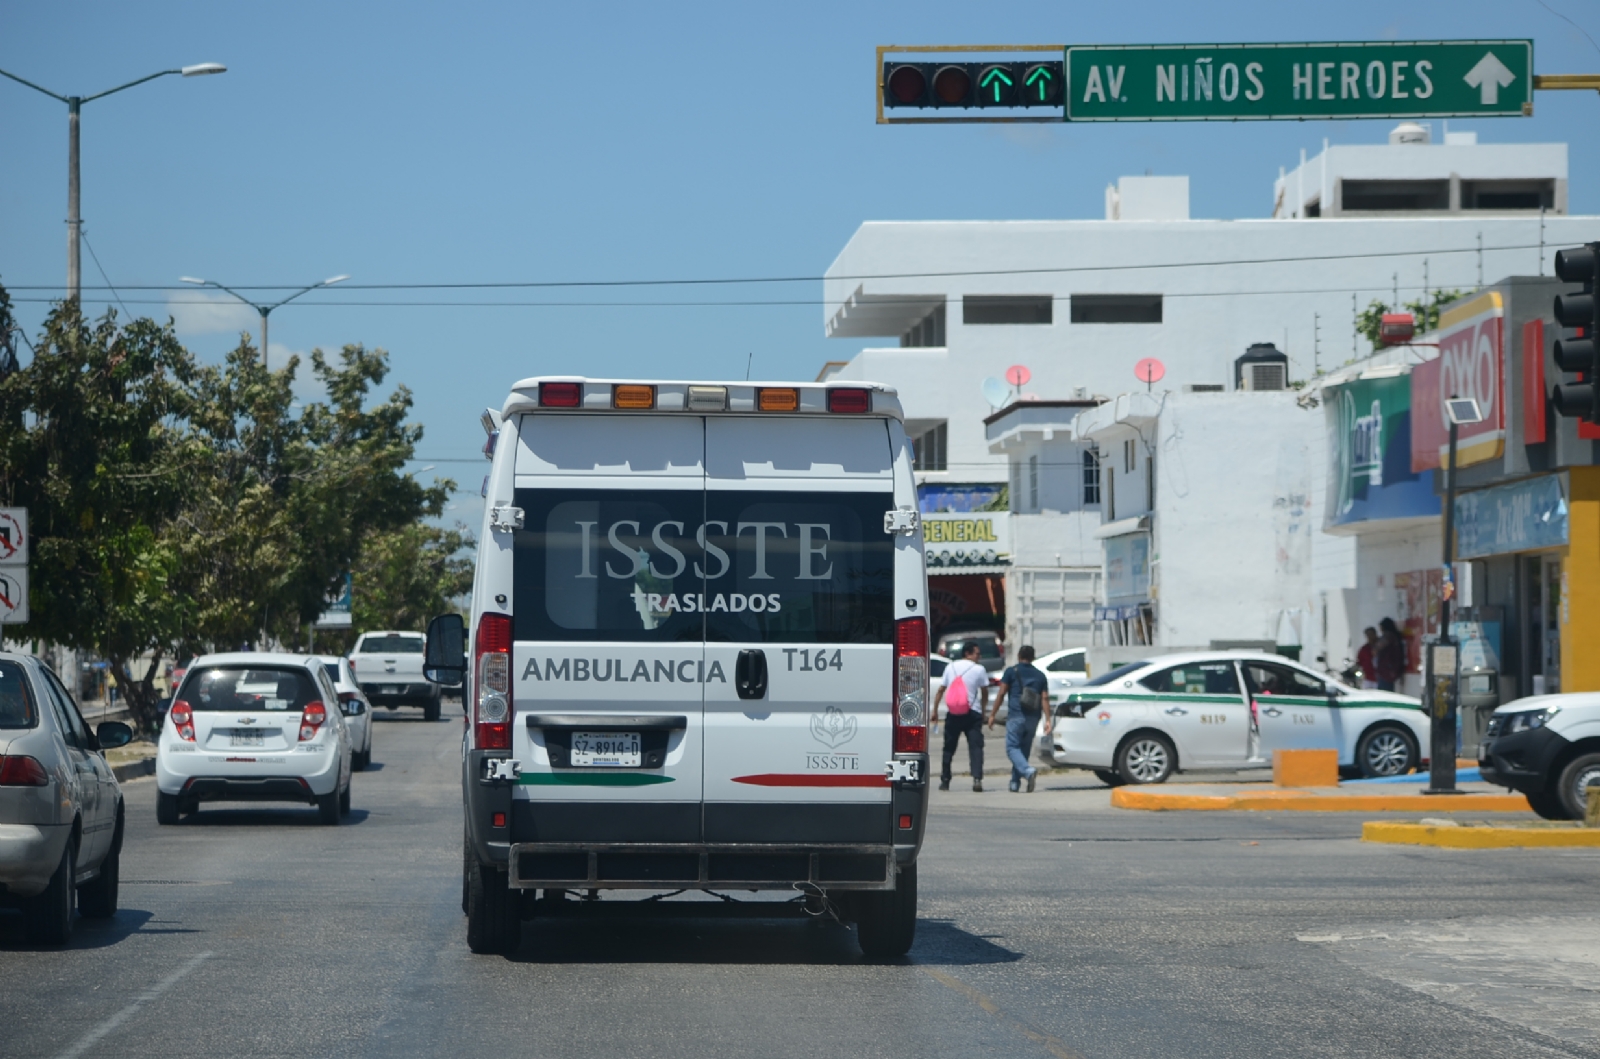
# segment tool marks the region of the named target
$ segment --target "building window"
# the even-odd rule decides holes
[[[1159,294],[1072,294],[1070,304],[1070,316],[1072,324],[1159,324],[1163,322],[1163,297]]]
[[[1053,299],[1050,295],[1026,296],[969,296],[963,297],[963,325],[1053,324]]]
[[[1547,180],[1472,180],[1461,182],[1461,208],[1467,210],[1534,210],[1554,208],[1554,182]]]
[[[1009,465],[1010,473],[1009,499],[1012,510],[1021,514],[1026,511],[1023,503],[1024,497],[1022,486],[1022,463],[1018,460],[1012,460]]]
[[[1082,473],[1083,505],[1087,507],[1100,505],[1101,501],[1101,489],[1100,466],[1098,458],[1093,451],[1085,450],[1083,454]]]
[[[1028,501],[1030,510],[1037,511],[1039,507],[1039,461],[1037,455],[1031,455],[1028,460]]]
[[[1447,211],[1450,207],[1449,180],[1342,180],[1340,186],[1340,207],[1342,211]]]
[[[1136,468],[1136,444],[1132,438],[1124,441],[1123,454],[1123,471],[1127,474],[1133,474]]]
[[[938,348],[946,345],[946,308],[942,302],[901,336],[900,342],[901,348]]]
[[[1155,508],[1155,492],[1156,484],[1154,462],[1154,455],[1146,458],[1145,472],[1146,476],[1146,510],[1153,512]]]
[[[912,438],[913,454],[913,469],[917,471],[943,471],[947,469],[947,423],[941,420],[937,425]]]

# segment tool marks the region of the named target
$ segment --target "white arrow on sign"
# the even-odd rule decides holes
[[[1499,89],[1511,85],[1516,79],[1516,75],[1509,69],[1491,52],[1486,52],[1485,56],[1464,76],[1464,81],[1471,87],[1480,89],[1480,98],[1483,105],[1497,105]]]

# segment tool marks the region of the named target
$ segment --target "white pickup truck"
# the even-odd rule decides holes
[[[423,675],[424,637],[421,632],[398,631],[368,631],[359,636],[351,652],[350,659],[362,691],[374,707],[421,706],[426,721],[437,721],[440,716],[440,686],[427,681]]]

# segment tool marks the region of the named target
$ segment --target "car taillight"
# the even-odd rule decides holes
[[[319,701],[313,701],[304,707],[302,715],[299,733],[299,741],[304,742],[315,738],[327,719],[327,711],[323,703]]]
[[[476,709],[476,733],[475,744],[478,749],[510,749],[513,705],[509,676],[512,639],[511,617],[499,614],[487,614],[482,617],[474,640]]]
[[[41,763],[33,757],[21,755],[0,756],[0,786],[47,786],[50,778]]]
[[[828,390],[828,408],[831,413],[865,413],[870,411],[870,393],[867,389],[841,388]]]
[[[582,396],[582,387],[580,383],[570,382],[544,382],[539,385],[539,398],[541,407],[579,407]]]
[[[177,734],[181,739],[191,742],[195,742],[195,732],[191,705],[183,700],[176,700],[168,712]]]
[[[908,618],[896,622],[894,706],[894,753],[923,753],[927,751],[929,646],[927,622],[922,618]]]

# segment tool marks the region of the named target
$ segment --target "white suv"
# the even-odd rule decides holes
[[[191,664],[162,725],[157,754],[157,816],[159,824],[176,824],[182,814],[195,812],[202,801],[297,801],[316,805],[323,824],[335,824],[349,811],[353,747],[337,693],[317,657],[274,653],[235,653],[202,656]]]
[[[857,922],[861,948],[874,958],[903,954],[912,943],[916,919],[916,864],[926,815],[929,638],[926,577],[911,454],[894,391],[869,383],[786,384],[605,381],[567,378],[520,381],[488,425],[496,433],[475,570],[465,753],[467,936],[473,952],[507,952],[518,945],[524,894],[558,901],[567,890],[776,891]],[[431,678],[458,682],[463,669],[463,619],[447,614],[431,624],[425,667]]]

